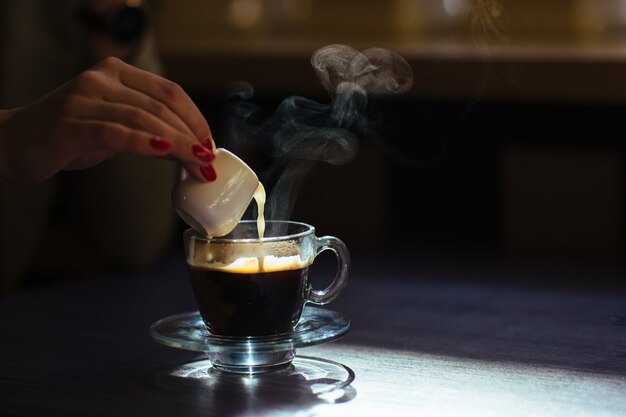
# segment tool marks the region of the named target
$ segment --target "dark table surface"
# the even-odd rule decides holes
[[[503,271],[474,268],[407,267],[395,262],[392,270],[384,270],[374,264],[355,261],[348,286],[337,300],[325,307],[350,316],[353,328],[339,340],[296,350],[298,356],[330,360],[352,369],[355,381],[334,393],[315,395],[308,386],[278,379],[249,377],[202,383],[202,379],[166,378],[179,366],[202,359],[202,353],[171,348],[157,343],[149,334],[150,325],[163,317],[196,309],[182,259],[173,255],[146,273],[121,275],[96,275],[77,281],[39,287],[0,299],[0,415],[5,416],[277,416],[351,416],[360,415],[419,416],[626,416],[626,327],[610,324],[612,314],[626,312],[626,294],[622,291],[594,291],[542,285],[535,275],[532,285],[523,285],[523,276],[513,278]],[[325,271],[324,265],[312,271],[320,277]]]

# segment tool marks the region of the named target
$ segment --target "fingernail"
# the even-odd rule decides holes
[[[201,172],[206,179],[210,182],[215,181],[217,177],[216,171],[215,170],[211,164],[210,164],[200,168]]]
[[[172,148],[172,144],[168,141],[160,137],[152,137],[150,140],[150,145],[155,149],[161,151],[167,151],[171,149]]]
[[[211,150],[213,149],[213,142],[211,136],[208,136],[208,137],[201,141],[202,145]]]
[[[203,146],[199,144],[194,144],[192,147],[192,151],[195,156],[205,161],[209,162],[215,159],[215,156],[212,151]]]

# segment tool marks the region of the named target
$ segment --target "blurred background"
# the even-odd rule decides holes
[[[558,270],[622,270],[624,263],[624,104],[626,100],[626,2],[619,0],[391,0],[378,2],[317,0],[187,0],[183,2],[155,1],[154,14],[157,41],[168,76],[182,85],[202,105],[219,145],[228,146],[229,136],[223,104],[230,82],[243,79],[255,88],[254,102],[272,111],[287,96],[300,95],[324,102],[329,99],[311,67],[310,58],[316,49],[329,44],[345,44],[361,49],[383,46],[406,58],[415,75],[411,91],[369,103],[383,123],[379,139],[362,138],[357,158],[340,167],[321,163],[306,177],[291,217],[315,224],[320,231],[342,237],[356,254],[374,255],[391,252],[423,261],[495,263],[512,267]]]
[[[356,157],[339,165],[319,163],[303,178],[290,218],[315,224],[319,233],[337,235],[348,244],[356,260],[376,256],[444,265],[495,265],[513,269],[581,273],[581,281],[596,282],[593,273],[608,272],[614,284],[622,281],[625,263],[624,156],[626,85],[626,2],[622,0],[400,0],[374,1],[350,0],[156,0],[149,2],[155,46],[164,75],[181,85],[198,104],[211,125],[217,145],[233,149],[262,175],[267,163],[254,146],[233,133],[228,97],[234,83],[245,82],[255,91],[248,101],[271,115],[286,98],[297,95],[325,104],[330,100],[311,65],[312,54],[325,45],[344,44],[360,50],[375,47],[392,50],[406,60],[413,72],[413,85],[407,92],[386,97],[369,97],[367,115],[376,125],[375,135],[360,135]],[[182,222],[172,238],[171,251],[182,251]]]

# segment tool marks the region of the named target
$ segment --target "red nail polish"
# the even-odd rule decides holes
[[[216,180],[217,176],[216,172],[212,165],[209,164],[201,168],[200,169],[200,170],[203,175],[207,180],[207,181],[211,182]]]
[[[213,142],[211,137],[210,136],[201,141],[202,145],[211,150],[213,150]]]
[[[215,154],[214,156],[213,152],[199,144],[194,144],[192,147],[192,151],[195,156],[205,161],[209,162],[215,159]]]
[[[168,141],[160,137],[154,137],[150,139],[150,145],[155,149],[161,151],[167,151],[171,149],[172,148],[172,144]]]

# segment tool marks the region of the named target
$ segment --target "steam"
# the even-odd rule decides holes
[[[486,51],[492,41],[506,42],[506,37],[501,29],[499,20],[502,16],[503,10],[502,6],[499,0],[472,0],[469,4],[469,9],[470,27],[475,44]]]
[[[272,184],[266,207],[266,217],[272,219],[288,219],[296,202],[299,189],[307,174],[320,162],[338,165],[349,163],[357,156],[360,140],[373,133],[371,123],[367,116],[368,97],[404,93],[412,87],[413,75],[410,65],[398,54],[382,48],[375,48],[359,51],[349,46],[336,44],[320,48],[312,55],[311,64],[331,100],[327,103],[321,103],[299,96],[293,96],[283,100],[272,115],[265,115],[260,107],[250,102],[253,95],[253,87],[246,83],[238,83],[231,95],[231,133],[236,146],[251,146],[262,152],[269,152],[272,163],[260,176],[265,185]]]

